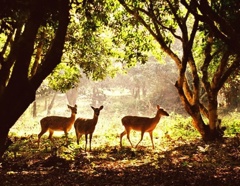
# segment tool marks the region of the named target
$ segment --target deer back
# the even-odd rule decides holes
[[[69,131],[71,128],[75,120],[75,118],[77,111],[77,106],[72,107],[68,105],[68,109],[69,107],[71,110],[71,115],[70,117],[54,116],[48,116],[40,120],[41,126],[44,128],[48,128],[50,130],[60,131],[64,130]]]
[[[159,122],[154,120],[155,118],[142,117],[138,116],[126,116],[122,118],[122,123],[126,129],[127,128],[132,129],[138,131],[146,131],[151,128],[155,128],[154,126]]]
[[[151,118],[149,117],[131,116],[126,116],[122,118],[122,124],[123,124],[125,128],[132,129],[138,131],[150,132],[150,131],[154,130],[156,126],[160,120],[161,116],[168,116],[169,114],[163,109],[158,105],[157,106],[157,111],[155,117]]]

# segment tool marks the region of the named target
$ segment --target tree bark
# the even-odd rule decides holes
[[[70,89],[70,90],[66,92],[66,96],[69,104],[73,106],[75,105],[77,100],[78,94],[78,87],[74,87],[76,88]]]
[[[37,104],[35,100],[33,103],[33,104],[32,108],[33,106],[32,115],[34,119],[37,115]]]
[[[0,116],[1,120],[0,127],[0,156],[1,158],[9,144],[8,135],[10,129],[15,123],[18,119],[28,107],[35,99],[35,94],[37,89],[41,83],[54,68],[60,63],[66,35],[67,29],[69,22],[69,1],[63,0],[59,2],[59,21],[58,26],[52,46],[50,47],[46,57],[43,61],[44,62],[44,67],[39,68],[34,74],[33,78],[29,78],[29,67],[34,49],[34,45],[37,33],[42,23],[45,12],[47,5],[41,1],[36,1],[34,5],[29,19],[26,24],[25,29],[23,33],[18,42],[17,48],[18,48],[14,65],[11,77],[8,83],[0,97]]]
[[[53,107],[55,101],[56,95],[57,97],[57,92],[54,92],[53,98],[51,99],[50,103],[47,107],[47,115],[50,115],[51,113],[51,111]]]
[[[35,91],[32,90],[30,86],[24,85],[25,86],[22,85],[23,88],[20,92],[18,87],[13,88],[7,92],[5,96],[4,95],[5,101],[1,101],[1,108],[0,115],[1,119],[0,132],[0,156],[1,158],[4,152],[7,148],[6,139],[8,139],[8,134],[10,129],[15,123],[18,119],[28,107],[35,99]],[[16,92],[18,92],[18,94],[16,97]]]

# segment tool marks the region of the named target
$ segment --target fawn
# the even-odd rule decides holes
[[[71,115],[70,117],[54,116],[49,116],[45,117],[40,120],[41,127],[41,131],[38,135],[38,146],[39,148],[40,139],[42,135],[48,131],[49,131],[49,136],[48,138],[54,143],[52,136],[55,130],[56,131],[64,131],[66,138],[66,143],[68,139],[68,133],[72,127],[73,124],[75,120],[75,116],[77,112],[77,105],[76,105],[73,107],[69,105],[67,105],[68,107],[71,111]]]
[[[100,108],[95,108],[91,106],[94,112],[94,114],[92,119],[78,118],[76,120],[74,124],[76,135],[77,140],[77,144],[79,144],[79,140],[82,135],[85,134],[85,152],[86,152],[88,137],[88,133],[90,136],[89,135],[90,144],[90,152],[91,150],[91,142],[93,133],[95,129],[95,127],[98,121],[98,117],[100,113],[100,112],[103,108],[103,106],[99,107]]]
[[[147,117],[131,116],[126,116],[122,118],[122,123],[125,128],[125,129],[120,135],[120,147],[122,147],[122,137],[127,134],[127,138],[129,141],[132,147],[133,147],[132,143],[130,139],[130,132],[131,130],[140,131],[141,133],[141,138],[139,142],[137,144],[135,148],[136,148],[141,141],[142,141],[144,133],[147,132],[149,133],[151,140],[153,149],[154,149],[154,145],[153,140],[152,133],[156,126],[160,120],[161,116],[169,116],[169,114],[163,109],[158,105],[157,106],[157,112],[155,116],[156,117],[151,118]]]

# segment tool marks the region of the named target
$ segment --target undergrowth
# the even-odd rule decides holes
[[[37,147],[37,135],[40,131],[39,118],[32,118],[24,114],[10,132],[10,137],[14,143],[10,147],[5,156],[11,157],[24,156],[35,156],[37,152],[48,153],[56,153],[60,156],[63,156],[68,159],[73,159],[78,152],[84,151],[85,143],[85,139],[84,135],[80,140],[80,144],[77,146],[75,134],[73,127],[68,136],[70,138],[66,147],[64,132],[55,132],[53,136],[55,143],[55,147],[51,141],[47,139],[48,133],[44,134],[41,139],[40,148]],[[189,141],[197,139],[201,139],[200,135],[194,128],[191,123],[191,118],[182,116],[177,114],[171,113],[169,117],[162,117],[159,123],[153,133],[155,147],[155,151],[160,151],[167,148],[170,142],[179,140],[182,141]],[[110,119],[105,112],[100,115],[99,121],[94,132],[92,142],[92,149],[99,151],[105,151],[108,149],[119,149],[119,141],[120,143],[119,135],[124,129],[117,114],[113,114]],[[226,137],[233,137],[239,134],[240,128],[239,124],[240,120],[238,117],[238,113],[231,113],[224,117],[223,116],[222,125],[227,127],[225,134]],[[151,142],[148,133],[145,133],[143,140],[140,144],[140,146],[151,149]],[[140,132],[131,131],[130,135],[132,143],[136,145],[140,138]],[[130,148],[130,144],[125,135],[123,138],[123,144],[124,148]],[[86,149],[90,149],[88,145]]]

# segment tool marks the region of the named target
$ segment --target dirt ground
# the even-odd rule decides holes
[[[120,149],[116,147],[107,147],[104,149],[95,149],[91,152],[78,151],[74,150],[69,147],[62,146],[49,150],[30,152],[24,155],[17,155],[12,152],[8,152],[0,165],[0,181],[2,186],[23,185],[65,186],[100,185],[120,185],[128,185],[185,186],[236,186],[240,184],[240,141],[238,136],[233,138],[226,138],[222,144],[218,142],[206,144],[200,140],[188,141],[181,140],[168,142],[172,146],[171,150],[153,150],[149,147],[145,147],[141,146],[137,149],[126,148]]]

